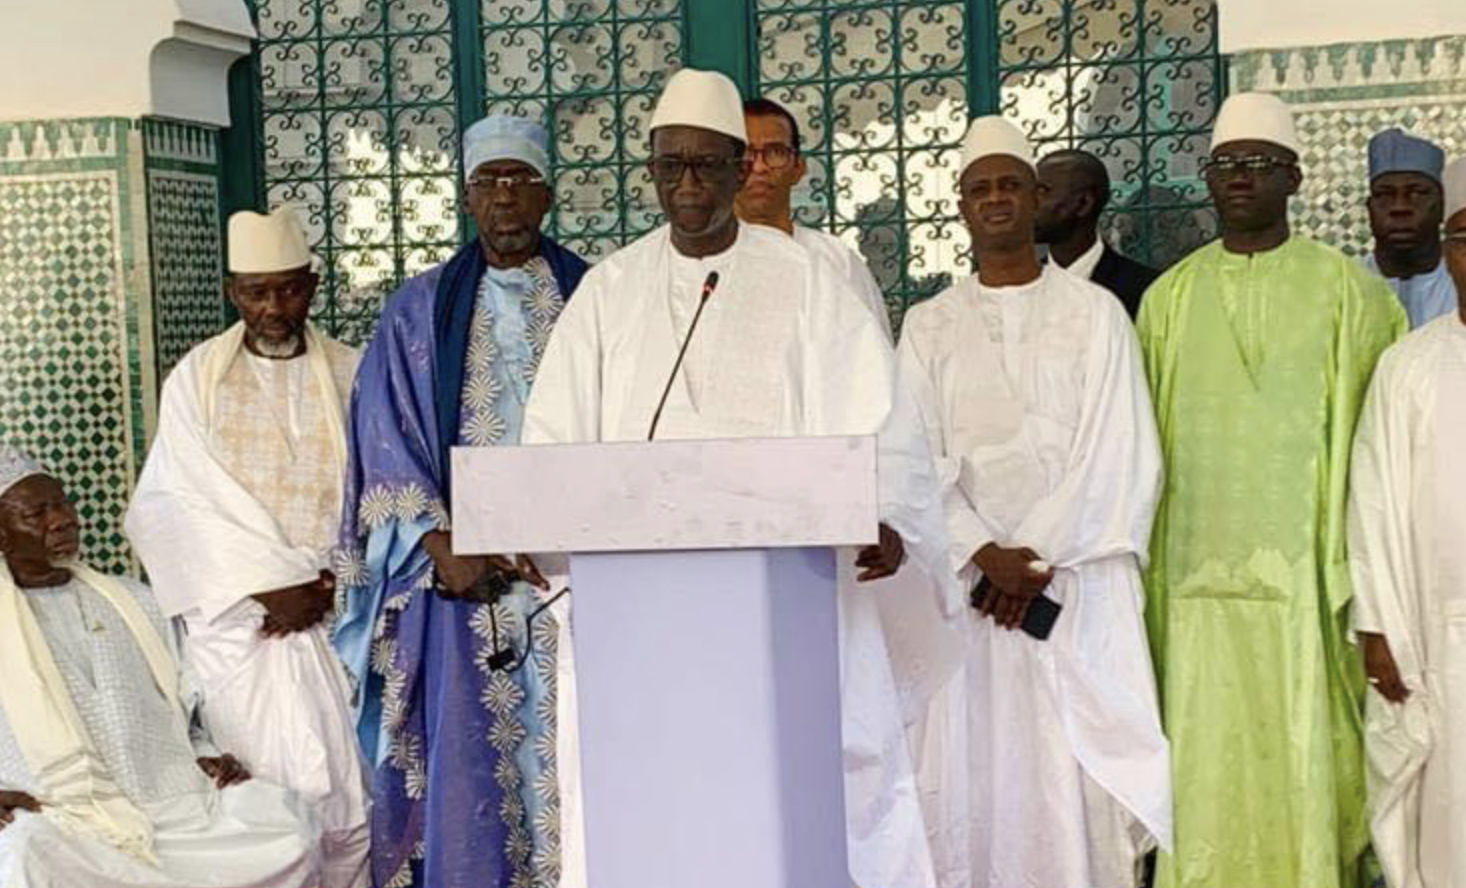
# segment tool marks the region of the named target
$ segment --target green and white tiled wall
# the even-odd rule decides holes
[[[221,330],[225,318],[222,290],[223,257],[222,248],[220,134],[213,128],[171,121],[145,120],[143,125],[152,257],[153,309],[157,369],[160,380],[195,344]]]
[[[1277,93],[1294,106],[1303,147],[1302,159],[1306,180],[1294,210],[1295,229],[1302,233],[1335,245],[1356,256],[1368,252],[1371,241],[1365,202],[1367,195],[1367,142],[1375,132],[1397,125],[1437,141],[1451,158],[1466,155],[1466,35],[1419,41],[1395,41],[1248,53],[1233,56],[1230,63],[1232,91],[1257,90]]]
[[[122,519],[155,417],[158,379],[189,346],[221,328],[218,133],[212,129],[161,121],[101,118],[80,120],[0,123],[0,439],[32,450],[60,475],[78,499],[84,523],[83,555],[96,566],[115,571],[135,569],[122,533]]]

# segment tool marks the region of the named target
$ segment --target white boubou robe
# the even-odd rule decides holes
[[[913,742],[933,837],[933,852],[942,888],[976,886],[1117,888],[1133,886],[1136,860],[1150,847],[1169,844],[1171,829],[1170,759],[1160,720],[1144,625],[1140,571],[1161,483],[1161,456],[1136,337],[1119,303],[1106,291],[1051,265],[1030,285],[993,289],[970,277],[907,312],[899,352],[903,376],[916,394],[946,498],[952,565],[970,587],[978,578],[970,559],[983,545],[1028,546],[1056,568],[1047,594],[1064,608],[1048,641],[1005,630],[970,608],[965,618],[966,666],[933,703]]]
[[[1383,634],[1410,695],[1404,704],[1393,704],[1372,689],[1367,695],[1365,737],[1369,799],[1374,844],[1391,888],[1466,888],[1466,855],[1460,846],[1466,834],[1466,325],[1452,312],[1429,323],[1388,350],[1377,366],[1356,435],[1352,459],[1349,516],[1349,550],[1355,590],[1352,619],[1355,631]]]
[[[308,327],[306,354],[288,361],[265,361],[244,350],[240,324],[193,349],[169,375],[163,388],[158,432],[127,515],[126,530],[149,575],[165,614],[182,616],[188,629],[185,652],[204,692],[203,716],[212,734],[258,776],[291,789],[318,808],[325,830],[326,888],[353,888],[366,884],[368,792],[350,704],[350,688],[325,626],[271,640],[259,633],[266,610],[250,595],[314,580],[328,566],[338,523],[345,458],[344,411],[357,353]]]
[[[888,340],[893,339],[889,313],[880,287],[862,256],[837,236],[824,231],[796,225],[792,236],[796,242],[825,263],[849,285],[851,289],[874,314]]]
[[[196,761],[221,754],[206,738],[190,730],[197,698],[176,657],[176,639],[143,585],[72,565],[73,580],[55,588],[19,589],[1,561],[0,565],[0,789],[28,794],[41,804],[40,812],[17,812],[12,823],[0,829],[0,886],[11,888],[319,888],[319,829],[312,811],[300,807],[292,794],[256,779],[218,791]]]
[[[903,727],[903,704],[946,678],[940,655],[917,642],[926,632],[940,632],[958,600],[943,561],[947,547],[938,490],[914,402],[895,398],[893,355],[878,322],[841,276],[779,231],[744,224],[732,249],[698,260],[676,254],[663,227],[603,261],[587,275],[559,320],[540,366],[525,416],[525,444],[643,440],[707,274],[718,270],[721,282],[708,303],[658,425],[658,440],[879,433],[882,518],[904,536],[910,558],[902,573],[924,564],[929,572],[923,600],[879,605],[881,584],[853,585],[850,557],[842,564],[841,629],[844,754],[852,877],[865,888],[925,888],[935,883]],[[566,637],[561,646],[560,768],[566,857],[562,886],[584,885],[574,716],[573,653]],[[902,640],[918,661],[908,670],[892,663],[885,635]]]

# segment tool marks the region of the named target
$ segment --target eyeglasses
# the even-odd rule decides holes
[[[1203,158],[1200,164],[1200,170],[1203,177],[1208,178],[1233,177],[1241,171],[1253,176],[1265,175],[1277,169],[1285,169],[1294,166],[1294,162],[1280,159],[1262,154],[1250,154],[1252,155],[1212,157]]]
[[[523,193],[536,186],[544,185],[546,181],[545,177],[518,174],[497,176],[491,175],[476,175],[469,178],[468,183],[471,188],[486,192],[492,192],[496,190],[504,190],[516,195]]]
[[[1443,237],[1443,241],[1446,245],[1461,249],[1466,249],[1466,231],[1459,232],[1448,234]]]
[[[671,155],[662,155],[651,158],[647,165],[651,176],[659,183],[670,185],[680,182],[687,171],[691,170],[695,178],[702,183],[721,181],[734,175],[746,162],[743,157],[686,157]]]
[[[775,143],[760,147],[751,147],[746,150],[745,157],[750,164],[762,159],[764,166],[771,170],[779,170],[787,168],[795,162],[797,154],[792,146]]]

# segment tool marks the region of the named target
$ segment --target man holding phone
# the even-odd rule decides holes
[[[975,120],[964,141],[959,203],[972,237],[979,272],[907,313],[899,351],[903,375],[916,393],[944,489],[954,566],[974,588],[964,666],[917,730],[924,795],[966,807],[962,834],[934,837],[939,869],[961,864],[972,885],[1036,885],[1134,888],[1142,856],[1171,839],[1169,752],[1161,727],[1143,620],[1140,573],[1161,480],[1161,455],[1136,336],[1122,307],[1107,291],[1055,265],[1040,265],[1033,244],[1040,185],[1031,148],[1022,133],[1005,119],[992,117]]]

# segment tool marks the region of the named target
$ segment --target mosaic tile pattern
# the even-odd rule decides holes
[[[173,121],[144,120],[143,128],[148,190],[148,224],[151,250],[153,291],[152,316],[158,381],[195,345],[223,330],[226,322],[223,291],[223,255],[219,138],[217,129]]]
[[[1370,251],[1371,239],[1365,202],[1367,197],[1367,142],[1375,132],[1397,125],[1438,142],[1451,157],[1466,155],[1466,36],[1420,41],[1397,41],[1239,54],[1233,58],[1231,68],[1233,91],[1256,90],[1278,93],[1295,107],[1303,149],[1301,158],[1306,180],[1293,212],[1295,230],[1360,256]]]
[[[222,294],[222,245],[218,176],[159,170],[148,172],[150,230],[152,245],[155,337],[159,380],[196,344],[221,331],[224,325],[224,298]]]
[[[120,527],[133,479],[131,387],[126,319],[126,280],[123,263],[124,228],[119,170],[101,170],[43,175],[0,174],[0,340],[0,437],[37,453],[78,498],[84,524],[83,557],[104,571],[124,571],[132,567]]]

